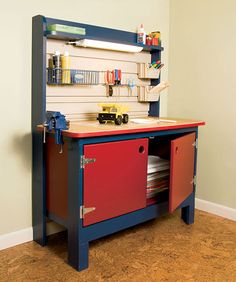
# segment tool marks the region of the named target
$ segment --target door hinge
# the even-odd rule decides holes
[[[80,168],[84,168],[86,164],[93,163],[97,160],[94,158],[85,158],[85,157],[83,154],[80,159]]]
[[[97,208],[93,207],[87,207],[87,208],[83,206],[80,206],[80,218],[83,219],[85,215],[86,214],[91,212],[95,210]]]
[[[198,139],[196,139],[194,143],[192,144],[197,150],[198,146]]]
[[[195,187],[196,185],[196,179],[197,181],[196,176],[195,174],[192,180],[191,181],[191,185],[192,183]]]

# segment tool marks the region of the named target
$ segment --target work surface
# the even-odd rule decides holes
[[[185,128],[192,127],[200,126],[206,124],[202,121],[196,120],[183,119],[171,118],[155,118],[145,118],[144,120],[151,122],[146,124],[142,123],[137,123],[130,120],[128,124],[116,125],[112,123],[103,124],[99,124],[98,121],[91,121],[71,122],[69,130],[63,131],[63,135],[74,138],[82,138],[89,137],[104,136],[126,134],[144,132],[158,131],[165,130]]]

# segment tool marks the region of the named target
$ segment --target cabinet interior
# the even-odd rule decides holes
[[[156,193],[155,197],[150,198],[149,199],[147,195],[147,206],[153,204],[165,202],[169,202],[170,179],[171,159],[171,141],[177,138],[186,135],[184,134],[177,134],[173,135],[162,136],[154,137],[150,137],[149,139],[148,154],[149,158],[151,156],[159,157],[160,159],[159,161],[157,158],[157,163],[162,161],[163,160],[164,162],[168,161],[169,163],[169,175],[162,178],[160,176],[162,172],[163,171],[157,171],[156,173],[158,177],[159,174],[160,180],[161,181],[167,181],[168,183],[167,189],[157,188],[155,189]],[[147,169],[147,190],[149,185],[148,182],[148,178],[149,174]],[[158,183],[155,187],[161,186],[160,182],[156,182]]]

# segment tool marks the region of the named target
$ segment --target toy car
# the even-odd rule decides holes
[[[121,125],[123,121],[124,124],[128,123],[129,117],[127,113],[125,113],[128,109],[129,108],[122,105],[116,104],[100,104],[98,105],[102,107],[102,110],[103,111],[99,112],[97,119],[101,125],[107,122],[113,122],[117,125]]]

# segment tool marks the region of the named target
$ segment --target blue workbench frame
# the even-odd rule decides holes
[[[43,142],[43,134],[35,129],[37,125],[44,123],[46,110],[46,42],[48,38],[67,40],[73,40],[86,38],[140,46],[136,42],[136,33],[129,32],[90,25],[49,18],[39,15],[32,18],[32,26],[32,130],[32,211],[33,239],[41,245],[46,245],[46,221],[47,217],[46,204],[46,180],[45,157],[45,148]],[[157,217],[168,212],[168,202],[152,205],[145,208],[127,214],[85,227],[83,227],[80,217],[80,206],[83,205],[83,169],[80,168],[80,158],[83,153],[83,148],[85,144],[92,144],[104,142],[109,142],[154,136],[160,136],[174,134],[193,132],[197,132],[197,127],[183,129],[143,133],[80,139],[72,138],[67,138],[68,144],[68,219],[65,224],[68,230],[68,263],[78,270],[84,269],[88,267],[88,250],[89,242],[96,239]],[[188,225],[194,221],[194,207],[195,189],[194,192],[178,207],[182,209],[182,218]],[[48,30],[47,25],[60,24],[86,28],[86,35],[71,34],[60,32],[52,32]],[[161,58],[161,51],[163,51],[163,47],[142,45],[146,51],[151,53],[151,61],[155,61]],[[149,109],[149,116],[159,116],[159,102],[151,102]],[[160,78],[151,80],[151,85],[156,85],[160,82]],[[196,150],[195,159],[195,175],[196,173]],[[60,223],[60,219],[53,218]]]
[[[46,110],[46,41],[50,38],[64,40],[74,40],[84,38],[88,38],[93,39],[140,46],[141,45],[136,43],[136,33],[124,31],[79,23],[50,18],[39,15],[32,18],[32,114],[31,118],[32,122],[32,207],[33,205],[32,211],[33,237],[35,241],[42,245],[46,245],[46,238],[45,234],[46,226],[46,198],[45,175],[45,168],[44,147],[41,133],[36,130],[36,125],[44,123]],[[60,32],[52,32],[48,30],[47,26],[53,24],[61,24],[78,27],[86,28],[86,35],[71,34]],[[146,51],[151,53],[151,62],[161,58],[161,53],[164,49],[160,46],[152,46],[142,45]],[[151,116],[159,116],[159,102],[150,102],[149,115]],[[151,85],[156,85],[160,82],[160,78],[151,80]]]
[[[88,267],[88,262],[89,242],[99,238],[122,230],[135,225],[158,217],[168,213],[169,205],[168,201],[163,202],[151,205],[139,210],[110,219],[85,227],[83,227],[83,221],[80,217],[80,206],[83,206],[83,170],[80,166],[80,159],[84,152],[84,145],[93,144],[100,144],[106,142],[122,141],[135,139],[155,137],[190,133],[195,132],[197,138],[198,130],[199,129],[196,127],[182,129],[157,131],[142,133],[100,137],[78,139],[72,138],[66,138],[68,143],[68,208],[68,219],[66,227],[68,231],[68,261],[71,266],[78,270],[82,270]],[[194,192],[177,208],[181,208],[181,216],[186,224],[190,224],[194,222],[195,190],[195,185],[194,187]],[[195,146],[195,157],[194,174],[196,174],[196,167],[197,149]]]

